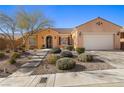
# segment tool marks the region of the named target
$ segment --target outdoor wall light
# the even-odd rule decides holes
[[[100,25],[104,24],[103,23],[99,21],[100,22],[95,23],[100,26]]]
[[[43,35],[42,38],[43,39],[44,39]]]
[[[119,35],[121,33],[119,32],[116,34]]]
[[[54,36],[54,39],[56,39],[56,36]]]

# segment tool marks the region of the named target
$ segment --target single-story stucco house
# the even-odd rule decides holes
[[[32,47],[36,48],[40,48],[44,47],[47,48],[60,47],[64,47],[69,45],[73,45],[75,48],[79,47],[83,47],[87,50],[106,50],[123,49],[124,47],[124,42],[123,37],[124,39],[124,33],[120,30],[122,30],[122,27],[118,25],[106,20],[102,18],[99,17],[80,25],[73,28],[49,28],[40,30],[36,33],[31,36],[30,37],[27,42],[26,47],[28,48]]]

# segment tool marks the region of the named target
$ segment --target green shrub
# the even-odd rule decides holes
[[[89,62],[93,61],[93,56],[88,54],[83,53],[78,56],[78,61],[85,62]]]
[[[66,46],[66,49],[71,51],[75,48],[71,45],[67,45],[69,46]]]
[[[62,58],[58,60],[57,59],[56,65],[58,69],[63,70],[68,70],[74,68],[76,63],[75,62],[72,58],[68,58],[64,57],[66,58]]]
[[[21,54],[20,56],[20,53],[14,52],[12,56],[12,58],[17,59],[15,58],[20,58]]]
[[[18,50],[22,51],[25,50],[25,45],[22,45],[18,47]]]
[[[73,55],[71,51],[65,50],[66,51],[62,51],[60,55],[62,56],[60,57],[73,57]]]
[[[85,52],[85,48],[76,48],[76,51],[80,54]]]
[[[49,54],[47,57],[47,62],[51,64],[56,64],[56,62],[60,57],[55,54]]]
[[[61,49],[59,48],[53,48],[51,52],[54,53],[60,53],[61,51]]]
[[[17,61],[13,58],[12,57],[9,61],[10,64],[15,64],[16,62]]]
[[[0,58],[6,57],[4,56],[6,55],[2,52],[0,52]]]

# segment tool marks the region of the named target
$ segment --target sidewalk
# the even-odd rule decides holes
[[[110,70],[105,70],[89,71],[76,72],[62,73],[53,74],[39,75],[31,75],[17,76],[13,76],[1,79],[0,80],[0,86],[2,87],[6,86],[11,87],[68,87],[66,86],[71,87],[69,86],[74,87],[86,86],[89,87],[101,87],[106,86],[104,87],[108,86],[112,87],[113,86],[124,86],[124,69],[112,69]]]

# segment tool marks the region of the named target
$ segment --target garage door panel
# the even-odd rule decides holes
[[[87,50],[109,50],[113,49],[113,35],[84,35],[84,46],[86,49]]]

